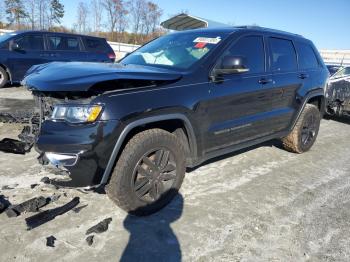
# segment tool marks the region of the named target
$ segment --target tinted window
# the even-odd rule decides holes
[[[101,39],[87,38],[83,38],[84,44],[87,51],[103,51],[104,49],[104,41],[100,40]]]
[[[14,42],[18,44],[21,49],[26,50],[44,50],[44,45],[43,36],[41,35],[26,35],[24,36],[19,38],[14,41]]]
[[[263,38],[259,36],[249,36],[241,39],[237,42],[225,52],[223,56],[238,56],[242,57],[246,64],[249,69],[249,73],[257,73],[264,72],[265,68],[265,60],[264,47]]]
[[[270,44],[272,56],[272,70],[275,71],[293,71],[297,70],[297,64],[296,55],[292,41],[276,38],[270,38]]]
[[[79,45],[79,41],[77,37],[56,36],[49,36],[48,38],[49,42],[49,46],[50,50],[72,51],[79,51],[80,49]]]
[[[312,47],[310,45],[302,43],[296,43],[296,47],[298,54],[299,67],[302,69],[310,69],[317,68],[319,64]]]

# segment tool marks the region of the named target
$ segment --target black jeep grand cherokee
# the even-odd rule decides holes
[[[147,44],[123,59],[119,64],[71,63],[58,62],[32,67],[23,82],[33,93],[40,106],[40,131],[37,138],[36,148],[44,158],[56,165],[64,166],[70,173],[70,181],[55,181],[67,186],[106,186],[107,195],[123,209],[137,215],[145,215],[159,210],[172,199],[181,185],[187,167],[194,167],[208,159],[271,139],[280,138],[287,150],[298,153],[308,151],[315,141],[325,105],[324,90],[329,73],[312,42],[298,35],[257,27],[233,27],[217,29],[203,29],[169,34]]]

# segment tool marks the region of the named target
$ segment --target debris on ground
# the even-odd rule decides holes
[[[90,247],[93,243],[94,237],[94,235],[90,235],[92,236],[88,236],[86,239],[86,241]]]
[[[31,189],[33,189],[39,185],[40,184],[34,183],[36,184],[32,184],[30,185]]]
[[[29,144],[18,140],[8,138],[4,138],[4,139],[0,141],[0,151],[7,153],[17,154],[21,154],[23,155],[30,151],[32,145]]]
[[[11,205],[9,201],[2,195],[0,195],[0,215],[3,212]]]
[[[95,233],[99,234],[104,232],[108,230],[109,225],[112,220],[112,218],[108,218],[106,219],[105,219],[96,225],[92,227],[87,230],[86,235],[93,234],[91,233]]]
[[[8,185],[2,186],[2,188],[0,189],[5,190],[11,190],[18,186],[18,184],[15,184],[10,186]]]
[[[59,194],[55,194],[50,197],[41,197],[43,196],[33,198],[22,203],[17,205],[13,205],[9,207],[6,211],[7,216],[10,217],[16,217],[20,215],[24,212],[38,212],[40,208],[45,206],[50,203],[53,202],[57,201],[60,197],[60,195]]]
[[[44,177],[39,181],[45,184],[50,184],[51,181],[49,177]]]
[[[20,204],[11,206],[6,210],[6,213],[8,217],[15,217],[20,215],[21,213],[26,212],[38,212],[40,208],[46,205],[50,202],[50,198],[46,198],[41,196],[40,197],[36,197],[26,201]]]
[[[47,242],[46,241],[46,246],[51,247],[55,247],[54,244],[55,244],[55,240],[57,240],[54,236],[50,235],[52,236],[46,238]]]
[[[7,138],[0,142],[0,149],[1,147],[1,142],[5,141],[6,143],[8,142],[14,146],[18,145],[19,148],[14,147],[10,147],[10,152],[6,153],[24,154],[29,152],[33,146],[40,128],[40,114],[37,108],[33,110],[21,110],[13,112],[0,112],[0,123],[19,123],[25,125],[21,133],[18,135],[19,141],[11,139],[7,139]],[[4,151],[1,148],[0,151]],[[17,149],[21,149],[18,152]]]
[[[37,214],[25,219],[27,226],[27,230],[30,230],[35,228],[54,219],[58,216],[63,214],[69,211],[75,207],[80,203],[80,198],[76,196],[73,200],[64,205],[60,207],[44,211],[38,214]]]
[[[54,193],[50,198],[49,196],[50,202],[54,202],[58,200],[61,196],[60,194]]]
[[[83,209],[88,206],[87,204],[79,207],[77,207],[72,210],[76,213],[78,213]]]

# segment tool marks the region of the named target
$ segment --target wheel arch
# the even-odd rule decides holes
[[[299,98],[299,100],[301,104],[300,108],[294,119],[290,128],[290,131],[293,130],[293,129],[297,122],[307,103],[308,104],[313,104],[317,106],[318,106],[319,109],[322,117],[325,111],[325,100],[324,89],[315,89],[317,90],[313,90],[306,94],[303,98]]]
[[[7,72],[8,76],[8,80],[12,83],[12,77],[11,73],[9,69],[6,65],[0,63],[0,67],[2,68]]]
[[[185,134],[188,140],[190,158],[192,156],[197,156],[197,143],[193,127],[190,121],[184,114],[172,114],[153,116],[133,121],[127,124],[122,131],[114,147],[106,168],[100,183],[100,185],[105,184],[108,182],[116,162],[123,148],[132,136],[137,133],[151,128],[160,128],[170,131],[173,129],[167,130],[166,128],[162,128],[162,126],[166,126],[167,123],[173,123],[172,127],[176,130],[176,127],[182,127],[186,133]],[[182,123],[182,125],[176,125],[176,123]]]

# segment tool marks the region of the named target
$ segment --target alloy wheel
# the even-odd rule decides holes
[[[143,201],[148,202],[153,202],[157,200],[170,189],[171,189],[176,179],[176,164],[175,160],[174,155],[169,149],[163,148],[157,148],[159,149],[154,149],[143,155],[141,159],[138,162],[134,170],[133,179],[133,185],[134,191],[137,197]]]

